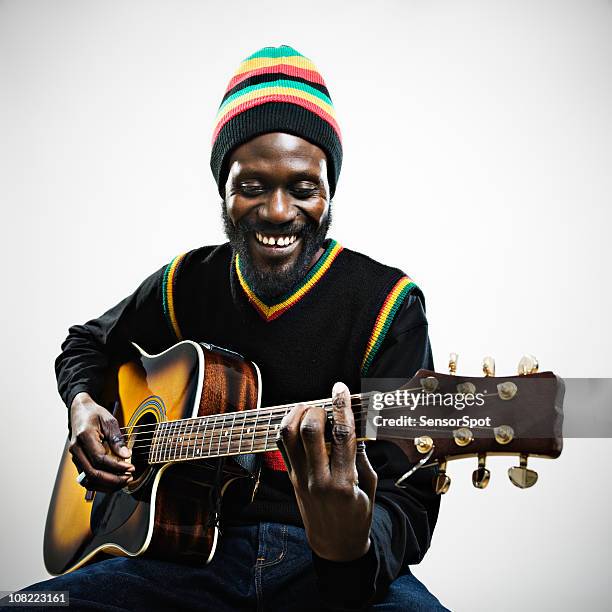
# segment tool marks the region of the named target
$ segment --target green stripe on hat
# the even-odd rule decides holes
[[[265,47],[243,60],[246,61],[257,58],[268,58],[291,57],[297,56],[304,57],[301,53],[289,46],[283,45],[279,47]]]
[[[272,87],[283,87],[295,89],[308,93],[320,99],[324,102],[333,107],[331,99],[319,90],[304,83],[298,81],[285,79],[278,79],[273,81],[268,81],[246,87],[237,91],[226,99],[220,107],[219,112],[228,104],[234,100],[240,97],[257,90]]]

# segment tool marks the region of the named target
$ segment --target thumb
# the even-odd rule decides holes
[[[367,456],[366,451],[365,442],[358,442],[356,450],[356,466],[358,474],[359,486],[367,495],[372,502],[374,501],[378,478],[376,473],[372,467]]]
[[[106,440],[114,454],[126,459],[131,456],[131,452],[126,445],[124,438],[121,432],[117,420],[114,418],[102,421],[102,430]]]

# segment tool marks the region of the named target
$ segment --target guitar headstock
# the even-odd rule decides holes
[[[486,455],[518,455],[520,465],[507,470],[511,482],[520,488],[528,488],[537,482],[537,473],[527,467],[527,457],[532,456],[555,458],[560,455],[562,448],[562,434],[564,382],[551,372],[538,373],[538,362],[532,357],[525,357],[519,362],[519,375],[496,377],[494,360],[487,356],[483,361],[483,378],[456,375],[457,355],[452,353],[449,362],[449,374],[420,370],[407,384],[392,392],[370,394],[368,413],[368,437],[390,440],[401,447],[415,467],[398,481],[398,487],[419,467],[438,463],[439,469],[434,485],[437,493],[446,493],[451,483],[446,471],[447,461],[476,456],[478,463],[471,480],[476,488],[486,488],[491,474],[486,467]]]

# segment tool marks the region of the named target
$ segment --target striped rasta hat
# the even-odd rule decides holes
[[[334,194],[342,162],[341,135],[330,96],[322,77],[313,63],[290,46],[265,47],[245,59],[240,65],[228,85],[217,114],[212,140],[211,166],[220,194],[224,197],[224,189],[228,170],[227,165],[231,152],[238,146],[259,135],[272,132],[283,132],[298,136],[320,147],[327,155],[330,198]]]

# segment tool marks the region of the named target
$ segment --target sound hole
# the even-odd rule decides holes
[[[151,412],[147,412],[140,417],[136,422],[128,439],[128,446],[132,451],[132,455],[131,460],[135,467],[134,478],[133,482],[129,486],[129,490],[134,490],[142,484],[151,471],[150,465],[148,460],[157,420],[155,415]]]

